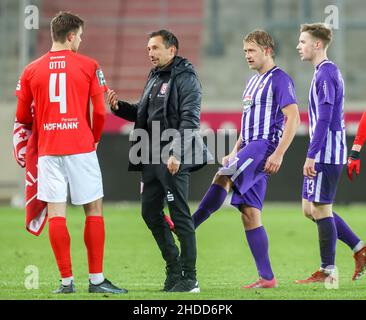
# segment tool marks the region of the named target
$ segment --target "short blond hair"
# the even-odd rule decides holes
[[[319,40],[323,43],[324,47],[326,48],[330,45],[333,36],[331,28],[326,25],[327,24],[321,23],[314,23],[312,24],[302,24],[300,28],[300,32],[306,32],[310,34],[313,37]]]
[[[253,42],[255,43],[262,48],[270,48],[271,50],[271,55],[273,59],[275,56],[274,47],[275,49],[275,44],[273,39],[268,32],[264,31],[265,30],[256,29],[245,36],[244,41],[247,42]]]

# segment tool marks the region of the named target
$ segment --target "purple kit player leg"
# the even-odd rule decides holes
[[[258,73],[250,78],[244,91],[243,102],[242,129],[238,140],[232,152],[222,159],[223,166],[215,176],[213,182],[192,217],[196,228],[212,214],[221,207],[229,191],[233,190],[232,205],[240,210],[246,237],[258,270],[259,280],[242,288],[273,288],[278,285],[271,268],[268,250],[268,238],[265,230],[261,222],[261,213],[266,190],[268,175],[277,173],[280,167],[285,153],[292,141],[299,123],[299,114],[292,79],[274,64],[274,43],[271,37],[266,31],[256,30],[246,36],[243,42],[245,55],[249,67]],[[288,118],[284,126],[284,117]]]
[[[352,280],[358,279],[362,275],[366,262],[365,253],[366,249],[362,241],[357,237],[343,220],[333,211],[332,207],[343,166],[347,160],[347,152],[343,114],[344,92],[344,85],[341,73],[335,64],[327,59],[327,49],[332,39],[332,31],[322,23],[301,25],[299,43],[297,47],[302,61],[310,61],[316,67],[310,90],[309,102],[310,144],[303,170],[304,176],[304,182],[302,196],[303,209],[305,216],[317,222],[320,249],[321,263],[320,269],[304,280],[296,280],[297,283],[323,282],[327,280],[335,280],[335,264],[336,242],[337,238],[344,242],[354,251],[355,271]]]

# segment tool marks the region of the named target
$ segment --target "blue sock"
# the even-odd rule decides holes
[[[268,240],[266,232],[263,226],[254,229],[245,231],[248,243],[250,248],[257,267],[258,272],[260,277],[267,280],[272,280],[274,276],[271,267],[268,252]]]
[[[209,217],[212,213],[216,211],[221,207],[224,202],[227,195],[227,191],[219,185],[215,184],[211,184],[211,185],[205,195],[201,201],[197,210],[192,216],[195,228],[196,228]]]
[[[342,218],[333,211],[334,220],[336,225],[338,239],[340,240],[349,246],[353,251],[355,248],[357,252],[358,251],[356,246],[357,246],[361,241],[346,223]]]
[[[320,249],[321,263],[321,268],[325,269],[329,266],[334,266],[335,264],[336,240],[337,242],[337,231],[334,218],[332,217],[328,217],[321,219],[317,220],[318,232]]]

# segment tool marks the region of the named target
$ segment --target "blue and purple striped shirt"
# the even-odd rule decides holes
[[[284,116],[281,109],[291,104],[297,104],[294,86],[292,79],[286,73],[276,66],[263,74],[257,74],[251,77],[247,83],[246,87],[243,94],[243,111],[241,125],[241,132],[243,141],[241,147],[243,147],[251,141],[261,139],[266,139],[277,145],[279,142],[283,132],[284,122]]]
[[[316,66],[309,94],[309,125],[310,145],[308,151],[307,157],[315,159],[315,163],[334,164],[345,164],[347,161],[347,152],[346,137],[344,119],[344,82],[341,73],[335,64],[328,60],[324,60]]]

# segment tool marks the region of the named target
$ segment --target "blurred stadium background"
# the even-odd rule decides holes
[[[366,106],[364,52],[363,42],[366,29],[366,2],[362,0],[332,1],[314,0],[152,0],[0,0],[0,129],[1,164],[0,183],[0,202],[5,203],[22,204],[24,183],[24,170],[18,167],[12,157],[12,129],[16,105],[14,91],[19,76],[25,65],[49,49],[51,42],[49,30],[50,19],[60,10],[68,10],[80,15],[86,22],[80,52],[96,59],[101,65],[109,87],[115,89],[121,98],[132,101],[138,100],[150,68],[146,50],[147,34],[161,28],[169,29],[176,34],[180,42],[180,54],[193,62],[199,74],[203,86],[202,128],[240,128],[241,96],[245,80],[251,73],[243,59],[242,40],[245,34],[256,28],[266,29],[271,32],[277,44],[276,57],[277,64],[292,76],[295,82],[300,109],[302,113],[302,123],[292,147],[288,152],[281,171],[277,176],[272,178],[268,190],[267,199],[273,201],[299,201],[302,182],[302,168],[308,142],[306,109],[308,91],[313,72],[311,65],[300,62],[295,48],[297,44],[299,25],[306,22],[325,21],[330,14],[328,5],[336,6],[339,14],[339,26],[334,32],[334,42],[329,52],[330,59],[334,59],[341,69],[346,82],[346,124],[350,146],[361,115]],[[131,125],[108,114],[103,138],[98,151],[104,177],[105,198],[112,201],[139,200],[139,173],[127,173],[128,135]],[[352,193],[344,175],[338,193],[337,202],[364,202],[364,183],[366,167],[362,167],[363,174],[352,186]],[[191,200],[198,200],[206,190],[217,165],[210,165],[191,176]],[[23,24],[30,12],[25,11],[28,5],[35,5],[39,11],[39,28],[28,30]]]

